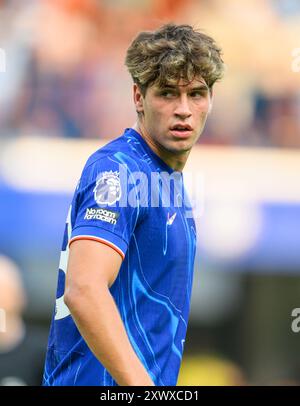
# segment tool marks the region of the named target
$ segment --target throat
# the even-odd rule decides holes
[[[178,151],[174,150],[169,150],[162,145],[157,142],[150,136],[148,132],[145,128],[141,123],[135,123],[132,128],[139,133],[154,153],[161,159],[171,168],[175,171],[182,171],[185,165],[190,152],[190,150],[187,151],[185,150]]]

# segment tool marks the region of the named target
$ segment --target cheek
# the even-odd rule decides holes
[[[205,115],[208,113],[210,105],[210,100],[208,99],[203,99],[200,101],[195,102],[194,106],[194,110],[195,114],[196,112],[201,115]]]
[[[206,119],[208,115],[208,111],[207,109],[205,110],[201,109],[200,112],[198,109],[196,116],[198,118],[198,122],[199,124],[203,123]]]
[[[158,105],[154,107],[151,107],[153,108],[147,110],[146,115],[146,121],[148,122],[149,126],[157,128],[166,125],[168,117],[168,114],[163,107],[163,106]]]

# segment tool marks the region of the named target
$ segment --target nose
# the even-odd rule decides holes
[[[184,119],[190,117],[192,113],[191,112],[187,95],[186,94],[182,94],[178,99],[176,107],[174,112],[175,116],[179,117],[182,119]]]

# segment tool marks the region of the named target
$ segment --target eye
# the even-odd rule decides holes
[[[207,90],[195,90],[190,93],[190,96],[194,98],[200,98],[207,97]]]
[[[176,97],[176,91],[171,89],[165,89],[160,92],[160,94],[161,96],[167,98],[171,98]]]

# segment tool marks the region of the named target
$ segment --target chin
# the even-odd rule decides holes
[[[175,154],[180,154],[185,153],[191,150],[194,144],[190,141],[185,140],[181,140],[164,147],[167,149],[167,150]]]

